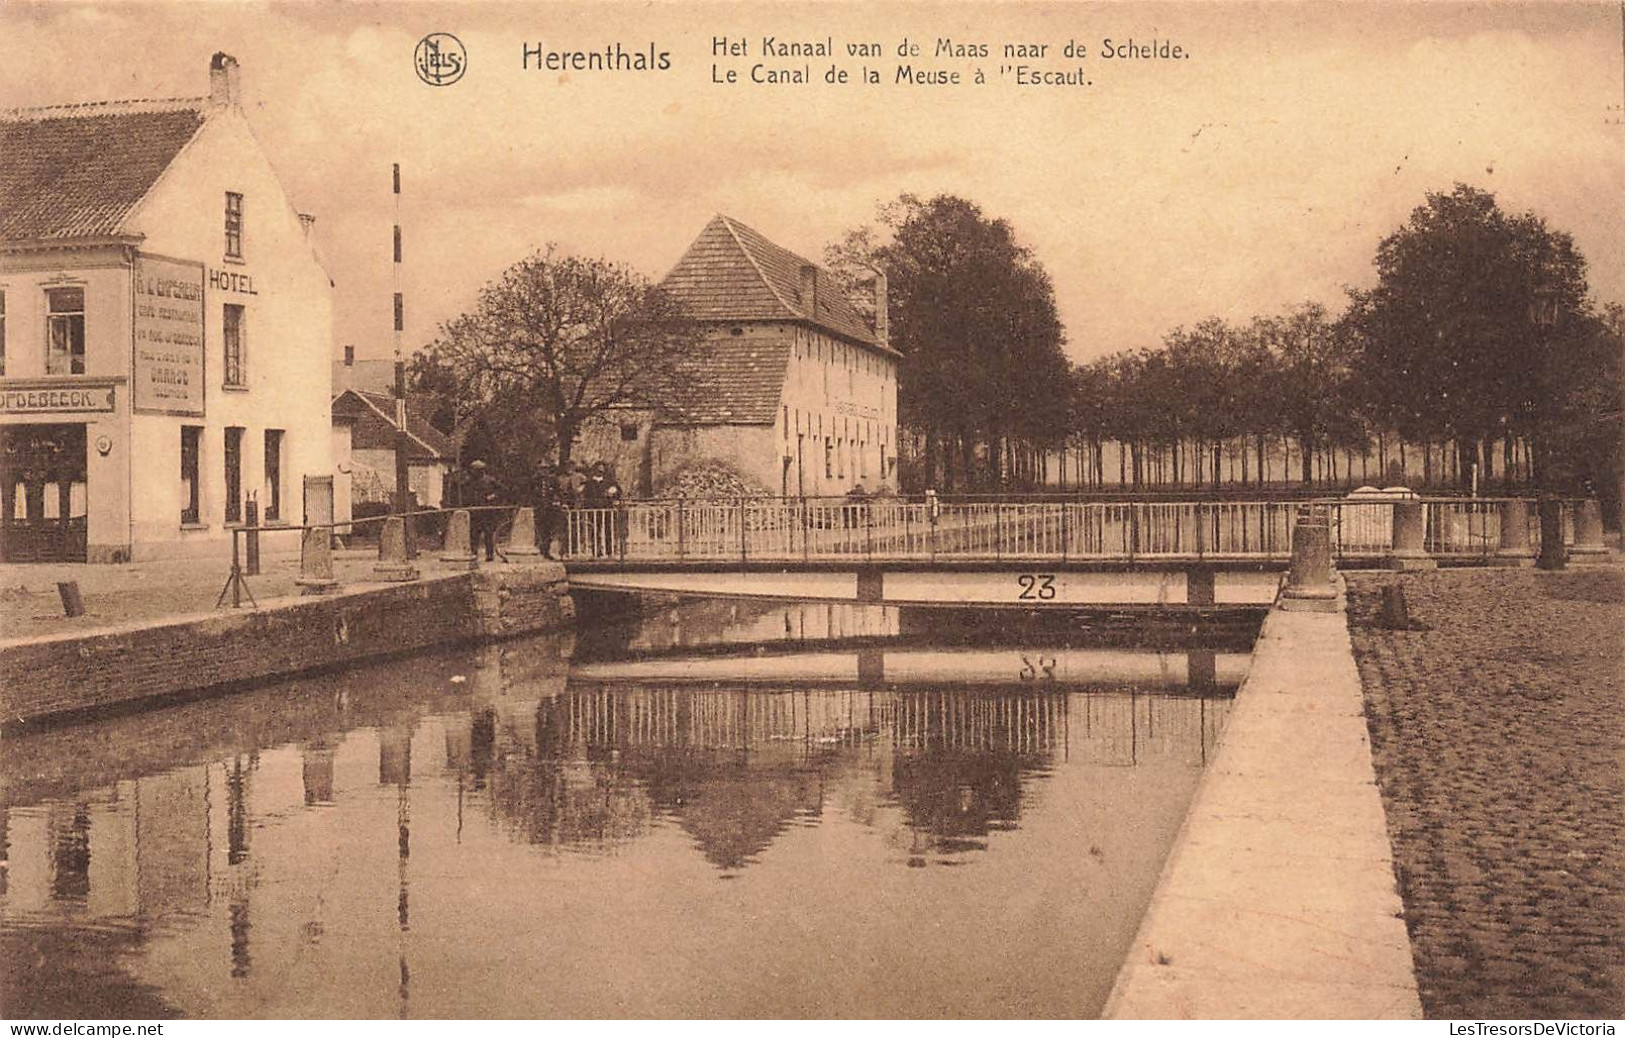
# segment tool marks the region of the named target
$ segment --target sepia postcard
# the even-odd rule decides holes
[[[15,1035],[188,1034],[191,1021],[872,1020],[1238,1020],[1451,1021],[1450,1034],[1612,1035],[1625,1010],[1625,556],[1625,3],[1608,2],[546,2],[2,2],[0,76],[0,1012]]]

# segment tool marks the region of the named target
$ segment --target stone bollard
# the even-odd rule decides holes
[[[1594,499],[1587,499],[1577,503],[1574,521],[1574,542],[1570,550],[1569,562],[1578,564],[1603,561],[1609,556],[1604,539],[1604,530],[1599,502]]]
[[[1335,611],[1337,591],[1332,560],[1330,528],[1325,518],[1318,516],[1300,516],[1293,530],[1291,562],[1287,580],[1278,600],[1280,608],[1287,611]]]
[[[503,550],[506,556],[534,557],[543,554],[536,543],[536,532],[533,509],[529,507],[517,508],[512,524],[508,543]]]
[[[406,529],[404,519],[399,516],[390,516],[385,522],[380,533],[378,559],[373,571],[374,578],[383,581],[409,581],[419,578],[419,571],[409,563],[406,554]]]
[[[330,530],[323,528],[312,528],[303,530],[300,575],[295,584],[302,589],[302,595],[324,594],[338,588],[338,583],[334,576]]]
[[[441,553],[439,557],[442,562],[465,565],[469,568],[475,568],[475,555],[472,547],[470,513],[464,509],[458,509],[451,513],[448,519]]]
[[[1517,566],[1531,566],[1536,555],[1530,544],[1528,530],[1528,501],[1512,499],[1503,501],[1500,508],[1500,532],[1499,547],[1495,556],[1503,564]]]
[[[1425,550],[1425,504],[1420,501],[1401,501],[1393,504],[1392,551],[1388,559],[1388,568],[1397,571],[1419,571],[1437,569],[1437,563]]]

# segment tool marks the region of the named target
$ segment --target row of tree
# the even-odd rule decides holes
[[[868,267],[884,270],[891,282],[893,343],[905,356],[899,387],[899,418],[921,447],[910,472],[919,483],[957,490],[1000,490],[1042,477],[1039,456],[1070,447],[1081,452],[1086,481],[1106,483],[1105,458],[1115,455],[1120,483],[1216,483],[1237,478],[1261,482],[1277,471],[1275,444],[1295,452],[1305,484],[1325,475],[1350,477],[1350,458],[1390,458],[1392,445],[1418,447],[1424,484],[1493,471],[1529,476],[1550,489],[1617,491],[1621,466],[1621,310],[1595,308],[1573,239],[1532,214],[1508,215],[1489,193],[1458,184],[1451,193],[1431,194],[1376,250],[1374,287],[1352,291],[1340,315],[1312,302],[1240,323],[1214,319],[1168,333],[1159,348],[1119,352],[1082,366],[1069,365],[1048,275],[1007,225],[960,198],[903,198],[882,209],[878,227],[859,228],[829,250],[830,265],[856,281]]]

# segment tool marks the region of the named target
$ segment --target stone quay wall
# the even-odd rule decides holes
[[[261,608],[227,611],[0,646],[0,725],[115,709],[144,701],[202,693],[412,653],[432,647],[496,639],[569,627],[574,615],[562,564],[545,563],[428,577],[407,583],[369,586],[327,595],[266,602]]]

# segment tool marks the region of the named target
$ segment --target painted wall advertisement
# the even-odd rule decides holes
[[[134,326],[133,407],[140,412],[200,416],[204,415],[204,281],[202,264],[139,255],[134,269]]]

